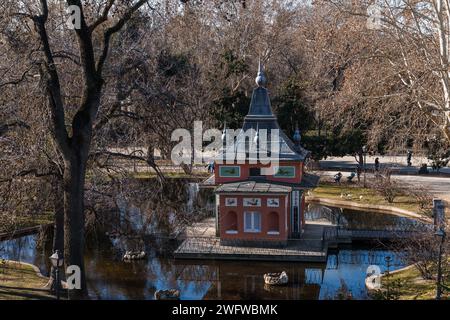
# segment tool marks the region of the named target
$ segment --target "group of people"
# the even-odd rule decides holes
[[[350,176],[347,177],[347,182],[351,182],[356,175],[358,179],[358,183],[360,180],[361,168],[360,164],[356,169],[355,171],[351,172]],[[377,176],[379,175],[380,167],[380,161],[378,157],[376,157],[374,163],[374,167],[375,175]],[[408,167],[412,166],[412,156],[413,152],[411,150],[407,150],[407,165]],[[334,181],[339,184],[340,184],[341,178],[342,178],[342,174],[343,173],[339,172],[334,176]]]
[[[349,176],[347,178],[347,182],[352,182],[353,178],[356,176],[358,180],[358,182],[360,182],[361,170],[362,172],[361,167],[362,166],[358,165],[355,170],[351,172]],[[377,175],[379,174],[380,166],[380,162],[378,156],[375,160],[374,165],[375,171],[375,175]],[[343,175],[341,174],[343,173],[339,172],[334,176],[334,181],[339,184]]]
[[[350,182],[352,181],[355,176],[358,176],[358,182],[360,179],[360,175],[358,173],[352,172],[351,172],[350,176],[347,177],[347,181]],[[340,183],[342,176],[343,176],[341,172],[338,172],[334,177],[334,179],[335,183],[340,184]]]
[[[334,180],[337,184],[341,184],[340,183],[342,177],[342,174],[343,173],[339,172],[334,176]],[[350,182],[351,182],[353,178],[357,175],[357,173],[353,172],[351,172],[350,176],[347,177],[347,181]],[[360,178],[358,174],[358,180],[358,182]]]

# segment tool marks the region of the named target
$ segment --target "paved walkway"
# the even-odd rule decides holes
[[[375,158],[379,158],[381,168],[389,168],[397,170],[402,174],[417,174],[420,167],[423,163],[428,163],[430,174],[434,173],[431,168],[431,162],[425,157],[412,157],[412,166],[408,168],[406,161],[406,156],[367,156],[366,161],[367,169],[372,171],[374,167]],[[330,157],[325,160],[320,160],[319,162],[322,169],[329,170],[351,170],[357,168],[357,162],[354,156],[345,156],[343,157]],[[450,167],[441,168],[440,173],[450,175]]]

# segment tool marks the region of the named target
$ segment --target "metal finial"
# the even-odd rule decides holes
[[[222,135],[221,137],[223,142],[226,138],[226,132],[227,128],[226,125],[226,121],[224,121],[224,125]]]
[[[259,143],[259,124],[257,123],[256,133],[254,139],[254,143],[257,144]]]
[[[261,63],[261,59],[259,59],[258,69],[258,73],[256,78],[255,79],[256,84],[260,87],[262,87],[266,85],[267,80],[264,73],[262,64]]]

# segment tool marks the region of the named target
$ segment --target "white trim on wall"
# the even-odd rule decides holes
[[[226,197],[225,200],[225,206],[228,207],[236,207],[238,206],[238,202],[236,197]],[[229,201],[232,202],[232,203],[227,202]]]
[[[261,198],[243,198],[243,207],[261,207],[262,203],[262,202]]]
[[[266,206],[270,208],[276,208],[280,207],[280,199],[278,198],[267,198],[267,202]],[[273,203],[270,203],[271,202]]]

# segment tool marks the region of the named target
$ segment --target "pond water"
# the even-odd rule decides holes
[[[377,230],[402,230],[406,231],[411,230],[425,229],[429,227],[428,225],[420,221],[411,219],[406,217],[397,216],[393,214],[389,214],[377,212],[371,212],[326,206],[314,204],[309,204],[305,216],[306,220],[313,221],[327,220],[343,228],[352,229]]]
[[[105,211],[104,216],[110,217],[88,235],[85,258],[87,282],[90,296],[94,299],[153,299],[155,290],[176,288],[180,290],[182,299],[338,299],[350,295],[355,299],[368,299],[364,281],[367,268],[371,265],[378,265],[383,273],[387,269],[385,260],[386,256],[391,256],[390,271],[404,266],[400,256],[378,244],[344,248],[329,254],[327,264],[218,261],[202,260],[190,261],[173,259],[171,254],[178,244],[161,235],[173,232],[182,225],[184,221],[202,208],[204,215],[211,215],[211,194],[202,194],[194,184],[182,182],[185,186],[176,197],[176,204],[153,199],[135,201],[134,197],[123,197],[116,201],[117,210]],[[306,217],[311,220],[327,220],[354,227],[362,226],[376,229],[415,223],[410,220],[380,213],[368,213],[324,207],[310,206]],[[48,274],[51,241],[40,234],[0,242],[0,257],[32,263],[38,266],[44,274]],[[290,280],[288,286],[272,288],[264,286],[263,274],[269,272],[278,272],[287,271]],[[121,258],[125,250],[137,248],[145,249],[147,256],[146,260],[129,263],[123,262]]]
[[[390,271],[404,266],[401,260],[395,253],[375,248],[355,247],[341,250],[329,254],[327,264],[212,261],[197,261],[174,260],[169,256],[160,256],[156,249],[162,245],[156,241],[149,241],[146,246],[147,260],[128,263],[122,262],[113,242],[109,243],[102,241],[87,249],[85,260],[89,293],[93,299],[153,299],[154,292],[159,289],[178,288],[183,299],[335,299],[350,294],[355,299],[368,299],[364,281],[368,265],[378,265],[384,273],[386,269],[385,256],[392,257]],[[49,267],[48,262],[51,247],[50,243],[39,244],[37,235],[28,236],[3,242],[1,257],[8,259],[18,260],[32,263],[40,267],[44,274],[48,274]],[[263,274],[269,272],[284,271],[288,272],[289,286],[272,288],[264,287]],[[167,250],[170,251],[172,245],[166,244]]]

